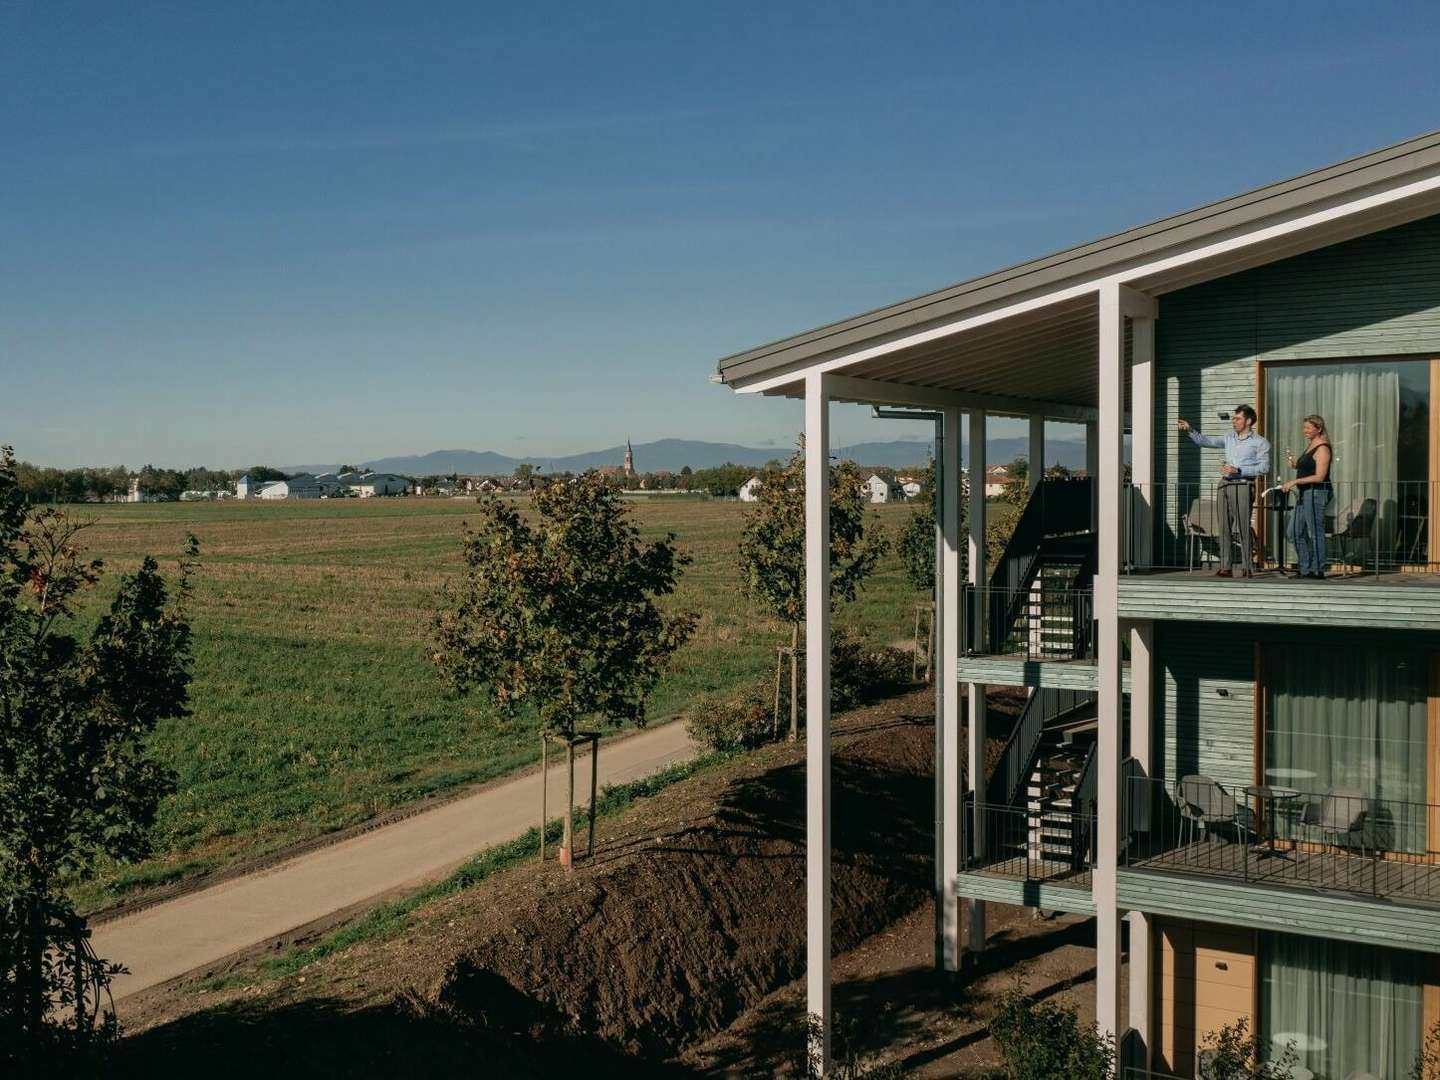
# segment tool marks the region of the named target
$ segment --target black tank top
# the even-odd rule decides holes
[[[1320,445],[1329,447],[1329,443],[1323,443],[1307,449],[1296,461],[1295,467],[1297,479],[1313,476],[1317,473],[1317,465],[1315,459],[1315,451]],[[1309,485],[1303,485],[1300,490],[1312,489],[1330,492],[1332,488],[1328,477],[1330,473],[1327,469],[1327,479],[1319,484]],[[1333,469],[1333,448],[1331,448],[1331,466]]]

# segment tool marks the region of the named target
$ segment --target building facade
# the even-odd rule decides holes
[[[1293,1077],[1404,1079],[1440,1015],[1440,135],[1433,134],[720,361],[721,379],[738,391],[802,397],[806,407],[808,655],[829,656],[825,461],[831,400],[940,411],[946,440],[937,471],[941,536],[937,909],[942,965],[954,971],[985,946],[987,904],[1031,905],[1095,918],[1097,1017],[1133,1075],[1196,1077],[1211,1034],[1243,1019],[1272,1058],[1294,1054]],[[998,564],[984,568],[984,487],[960,497],[960,418],[969,415],[969,475],[984,475],[987,416],[1029,416],[1031,462],[1043,461],[1045,419],[1085,424],[1088,462],[1082,479],[1029,479],[1030,498]],[[829,1018],[828,667],[807,669],[808,699],[821,705],[807,748],[810,1011]],[[1178,427],[1181,420],[1219,441],[1240,405],[1253,407],[1272,453],[1248,480],[1221,479],[1232,449],[1199,445]],[[986,686],[1025,686],[1030,697],[993,772],[959,767],[962,738],[971,763],[985,761]],[[1304,494],[1272,490],[1296,479],[1305,422],[1322,416],[1334,457],[1327,483]],[[1313,559],[1323,536],[1325,579],[1293,576],[1299,540]],[[959,498],[969,501],[969,536],[959,533]],[[969,546],[967,581],[959,574],[961,544]]]

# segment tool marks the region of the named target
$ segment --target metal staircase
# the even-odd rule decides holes
[[[1093,717],[1082,725],[1047,729],[1042,739],[1025,791],[1026,822],[1025,855],[1028,861],[1059,865],[1076,871],[1089,861],[1094,808],[1093,771],[1096,732]]]
[[[965,640],[972,651],[1058,659],[1088,657],[1092,645],[1090,595],[1096,556],[1095,535],[1091,527],[1091,482],[1084,478],[1045,478],[1031,494],[988,580],[984,625],[977,617],[979,608],[967,591]]]

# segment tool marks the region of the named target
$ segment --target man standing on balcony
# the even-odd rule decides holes
[[[1267,475],[1270,469],[1271,446],[1267,440],[1254,430],[1258,415],[1250,405],[1240,405],[1231,413],[1232,432],[1222,437],[1204,436],[1185,419],[1177,420],[1177,429],[1187,433],[1196,446],[1225,450],[1225,463],[1219,468],[1221,479],[1218,489],[1221,567],[1216,576],[1232,577],[1232,540],[1237,530],[1242,554],[1241,573],[1245,578],[1252,575],[1251,515],[1254,502],[1254,479]]]

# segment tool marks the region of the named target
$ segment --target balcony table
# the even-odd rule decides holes
[[[1263,803],[1265,811],[1266,835],[1260,838],[1266,846],[1258,847],[1257,858],[1271,857],[1289,858],[1288,854],[1276,849],[1276,803],[1293,801],[1299,798],[1300,792],[1296,789],[1274,785],[1249,785],[1242,790],[1254,802],[1258,804]],[[1261,821],[1261,814],[1254,814],[1256,822]]]

